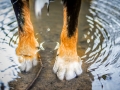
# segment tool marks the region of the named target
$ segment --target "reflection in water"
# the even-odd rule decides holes
[[[17,32],[17,24],[14,13],[12,9],[12,7],[10,1],[6,0],[1,0],[0,3],[0,57],[1,55],[0,62],[0,87],[5,86],[4,90],[9,90],[8,83],[9,82],[15,80],[16,78],[20,78],[18,76],[19,68],[18,70],[19,63],[17,62],[17,58],[15,54],[15,50],[16,44],[14,44],[18,42],[16,42],[17,40],[17,36],[15,35]],[[1,87],[0,89],[1,90]]]
[[[86,49],[86,54],[87,54],[89,58],[86,62],[87,63],[91,63],[91,64],[88,69],[92,74],[94,78],[93,82],[92,83],[92,90],[119,90],[120,88],[120,8],[119,10],[120,5],[120,1],[118,0],[92,0],[91,3],[89,11],[91,15],[86,15],[87,20],[89,23],[90,27],[88,33],[84,35],[85,37],[86,38],[90,36],[91,37],[89,41],[88,42],[87,40],[88,44],[92,44],[93,47],[88,47],[87,51]],[[90,35],[90,32],[95,34]]]

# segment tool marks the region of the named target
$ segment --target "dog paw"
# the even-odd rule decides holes
[[[53,69],[53,72],[57,74],[57,76],[60,80],[67,79],[65,80],[70,80],[74,78],[82,73],[82,67],[81,69],[82,64],[82,60],[77,56],[77,58],[72,58],[74,57],[69,58],[61,57],[57,56],[56,59]],[[79,60],[74,60],[74,59],[78,59]]]
[[[20,56],[19,55],[19,59],[18,57],[20,63],[20,67],[19,67],[21,71],[27,72],[32,69],[32,67],[36,66],[38,62],[38,60],[36,59],[25,59],[24,57]]]

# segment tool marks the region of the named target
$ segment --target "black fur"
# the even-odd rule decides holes
[[[68,33],[68,37],[69,37],[73,36],[77,26],[78,26],[78,18],[81,4],[81,0],[63,0],[63,4],[65,8],[66,6],[67,10],[67,22],[68,28],[67,26]],[[17,20],[19,28],[20,29],[18,30],[23,32],[24,30],[23,29],[24,21],[25,23],[24,16],[22,10],[22,9],[24,5],[22,0],[11,0],[11,1],[13,5],[14,10]],[[26,0],[26,1],[28,5],[29,8],[29,0]],[[49,9],[48,7],[48,11],[49,13]]]
[[[63,0],[64,7],[67,8],[67,22],[68,28],[67,26],[68,32],[68,37],[69,37],[73,36],[77,26],[78,26],[78,20],[81,3],[81,0]]]
[[[22,0],[11,0],[12,5],[13,3],[13,8],[17,19],[19,30],[19,31],[23,31],[21,32],[25,31],[23,29],[24,22],[25,22],[23,14],[22,9],[24,5]]]

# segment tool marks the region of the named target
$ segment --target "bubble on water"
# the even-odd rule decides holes
[[[90,39],[87,39],[87,43],[90,43]]]
[[[91,36],[91,39],[94,39],[94,36]]]
[[[85,52],[85,54],[89,52],[91,49],[89,46]]]
[[[87,38],[87,36],[88,35],[84,34],[84,38]]]
[[[50,28],[47,28],[48,33],[50,30]]]

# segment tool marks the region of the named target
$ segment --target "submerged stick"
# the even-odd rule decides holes
[[[30,90],[30,89],[33,85],[40,74],[43,67],[42,61],[40,60],[41,67],[35,77],[30,84],[29,84],[25,90]]]

